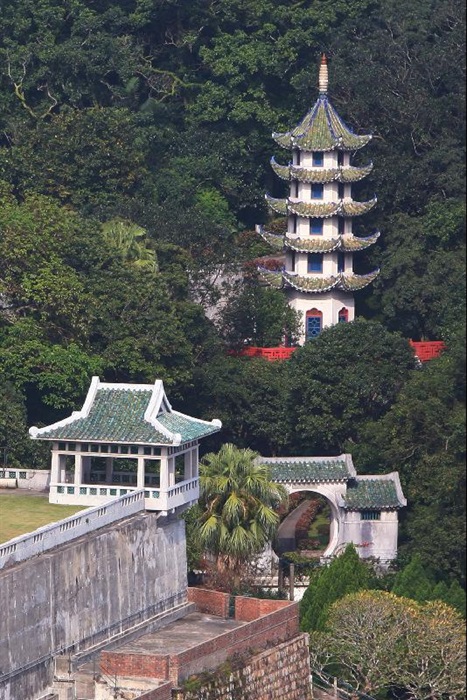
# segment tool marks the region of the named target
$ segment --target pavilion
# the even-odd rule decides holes
[[[28,432],[33,439],[47,440],[52,443],[50,491],[49,498],[50,503],[90,506],[100,505],[114,498],[139,489],[145,489],[145,508],[166,514],[183,509],[196,502],[199,496],[199,440],[220,430],[220,420],[204,421],[173,410],[168,400],[161,380],[156,380],[154,384],[106,383],[93,376],[83,408],[57,423],[40,428],[32,426]]]

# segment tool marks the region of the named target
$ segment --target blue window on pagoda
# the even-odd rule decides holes
[[[322,152],[314,152],[312,155],[312,165],[316,167],[322,167],[324,163],[324,156]]]
[[[316,309],[312,309],[306,313],[306,339],[309,340],[318,337],[322,330],[322,313]]]
[[[322,273],[323,269],[323,258],[322,254],[316,253],[308,253],[308,273]]]
[[[337,265],[337,269],[338,273],[341,273],[345,271],[345,253],[339,251],[338,256]]]
[[[339,235],[344,235],[345,231],[345,221],[343,218],[339,217],[338,220],[338,231]]]
[[[324,223],[323,219],[316,219],[312,218],[314,219],[310,219],[310,234],[315,235],[322,235],[323,233],[323,229]]]
[[[338,198],[340,199],[344,199],[345,195],[345,185],[341,183],[339,183],[338,186]]]
[[[318,184],[314,183],[316,184],[312,184],[311,191],[311,195],[312,199],[322,199],[323,197],[323,193],[324,189],[323,184]]]

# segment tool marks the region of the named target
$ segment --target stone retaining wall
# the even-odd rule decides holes
[[[206,682],[192,691],[179,690],[175,695],[175,700],[311,700],[308,636],[303,634],[254,656],[240,668],[232,671],[227,668],[219,670],[219,674],[213,674],[213,680]]]
[[[54,655],[81,652],[159,613],[186,602],[186,559],[184,523],[176,519],[163,525],[155,514],[142,513],[100,529],[0,572],[0,700],[34,700],[51,685]]]

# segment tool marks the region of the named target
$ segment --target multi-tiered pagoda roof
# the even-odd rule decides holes
[[[283,148],[305,153],[354,152],[365,146],[371,139],[372,135],[357,135],[341,119],[328,99],[327,90],[328,81],[326,60],[323,56],[320,72],[319,96],[315,104],[295,128],[285,133],[272,133],[273,138]],[[337,229],[331,236],[303,235],[289,232],[282,234],[273,233],[262,226],[257,226],[256,230],[276,251],[319,254],[359,252],[374,244],[380,235],[378,231],[366,237],[358,237],[350,232],[350,225],[344,233]],[[331,190],[334,194],[318,201],[309,199],[305,201],[299,197],[276,198],[266,195],[267,203],[272,211],[282,216],[313,220],[318,219],[324,220],[333,218],[352,219],[368,212],[374,207],[377,201],[376,197],[364,202],[354,201],[351,196],[340,195],[335,188]],[[271,159],[271,165],[277,176],[286,181],[332,188],[332,183],[338,183],[340,187],[360,181],[372,171],[373,163],[360,167],[349,165],[348,156],[345,165],[337,161],[327,161],[328,167],[312,167],[295,162],[282,165]],[[351,270],[328,277],[308,275],[300,277],[294,271],[280,271],[260,270],[263,280],[272,286],[279,288],[291,288],[304,293],[326,292],[332,289],[354,291],[363,288],[374,280],[380,271],[376,270],[366,275],[357,275]]]

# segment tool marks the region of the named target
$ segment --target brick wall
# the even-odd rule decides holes
[[[102,651],[101,656],[101,668],[106,674],[118,676],[169,679],[175,686],[191,675],[215,668],[234,654],[248,652],[254,653],[296,637],[299,633],[298,604],[284,601],[261,600],[241,597],[238,604],[238,614],[252,619],[241,626],[177,654],[172,655],[132,654],[115,651]],[[221,597],[205,595],[216,592],[202,590],[201,600],[209,607],[213,601],[219,603]],[[192,599],[198,594],[192,594]]]
[[[109,651],[102,651],[100,655],[100,667],[103,673],[109,676],[119,676],[127,678],[140,678],[169,679],[169,667],[170,659],[169,655],[154,655],[138,653],[121,653]]]
[[[229,617],[229,605],[230,595],[227,593],[199,588],[190,587],[188,590],[188,601],[195,604],[200,612],[217,616],[225,619]]]
[[[295,605],[289,601],[251,598],[247,597],[237,596],[235,599],[235,619],[247,622],[252,621],[276,611],[286,608],[290,608]],[[294,614],[291,610],[289,614]]]

